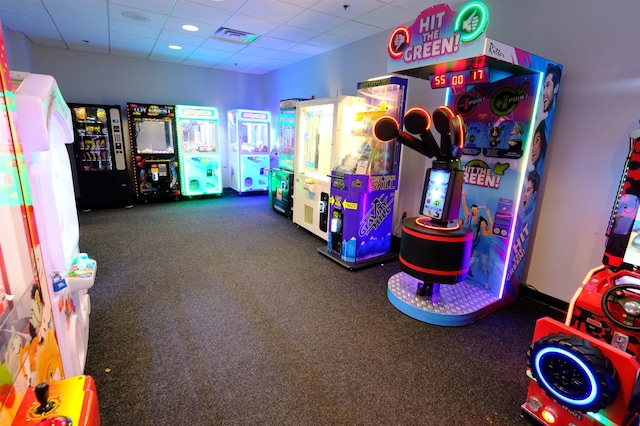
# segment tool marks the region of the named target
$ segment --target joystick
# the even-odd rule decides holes
[[[37,400],[40,404],[35,412],[39,415],[43,415],[47,413],[52,410],[54,406],[53,402],[49,400],[49,385],[46,381],[37,385],[34,390]]]

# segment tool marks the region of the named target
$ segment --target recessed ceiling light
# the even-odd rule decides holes
[[[121,15],[125,18],[132,21],[141,22],[148,22],[152,20],[152,18],[142,13],[136,12],[130,12],[126,11],[128,12],[122,12]]]
[[[183,29],[187,31],[196,32],[194,31],[199,31],[199,27],[198,27],[194,25],[186,24],[182,26],[182,30]]]
[[[176,45],[169,45],[168,47],[173,50],[181,50],[182,48],[182,46]]]

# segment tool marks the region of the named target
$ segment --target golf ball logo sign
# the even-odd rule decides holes
[[[438,4],[427,9],[422,12],[411,27],[399,26],[391,34],[388,43],[388,53],[393,60],[402,60],[406,63],[421,61],[431,58],[438,58],[443,61],[447,60],[446,56],[456,54],[460,49],[462,43],[469,43],[474,41],[485,31],[488,21],[488,12],[486,7],[482,2],[473,1],[465,5],[459,12],[453,11],[448,4]]]

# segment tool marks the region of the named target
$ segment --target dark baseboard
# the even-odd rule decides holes
[[[569,303],[553,297],[542,293],[530,286],[525,285],[521,285],[520,290],[520,295],[536,301],[543,304],[551,307],[565,314],[568,312]]]

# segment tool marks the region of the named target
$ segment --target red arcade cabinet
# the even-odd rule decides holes
[[[640,308],[640,200],[640,131],[632,134],[630,151],[607,230],[607,241],[602,265],[590,271],[571,301],[565,323],[546,318],[538,320],[528,355],[527,375],[531,379],[526,401],[522,406],[522,416],[535,423],[545,425],[603,425],[636,426],[640,424]]]

